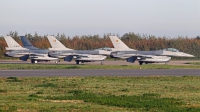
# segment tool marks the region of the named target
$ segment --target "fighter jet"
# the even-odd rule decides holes
[[[113,52],[111,53],[111,57],[114,58],[128,59],[127,60],[127,62],[129,62],[133,63],[137,60],[141,66],[144,63],[148,64],[149,63],[168,63],[166,62],[170,61],[171,57],[194,57],[193,55],[182,52],[174,48],[169,48],[161,50],[147,51],[138,51],[134,49],[131,49],[121,41],[118,37],[114,36],[110,36],[110,38],[112,42],[115,49],[120,49]]]
[[[6,46],[6,51],[5,55],[11,57],[18,57],[21,59],[19,60],[27,61],[29,57],[31,59],[31,63],[37,63],[41,61],[55,61],[56,64],[58,62],[58,58],[48,57],[48,54],[49,50],[45,50],[37,48],[31,45],[29,41],[28,40],[27,41],[25,37],[21,37],[22,41],[25,45],[25,47],[21,47],[13,38],[9,36],[5,36],[4,39],[5,39],[8,46],[7,48]]]
[[[48,48],[52,51],[48,53],[50,54],[49,55],[53,57],[62,58],[64,58],[64,62],[65,61],[71,62],[73,58],[75,59],[76,63],[76,64],[87,62],[101,61],[101,64],[103,64],[103,61],[106,59],[107,55],[111,55],[109,54],[111,53],[104,50],[98,50],[100,49],[92,50],[75,50],[67,48],[59,41],[53,36],[47,36],[48,39],[52,47],[53,48]]]

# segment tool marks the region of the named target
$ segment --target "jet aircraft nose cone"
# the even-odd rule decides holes
[[[194,55],[182,52],[179,54],[181,58],[181,56],[184,57],[196,57]]]
[[[187,53],[186,57],[196,57],[194,55],[188,54]]]

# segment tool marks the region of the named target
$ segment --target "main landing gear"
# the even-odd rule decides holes
[[[78,63],[79,65],[79,60],[75,60],[77,65]]]
[[[143,63],[143,61],[139,61],[139,65],[142,65]]]
[[[34,59],[31,59],[31,63],[35,63],[34,64],[38,63],[38,61]]]

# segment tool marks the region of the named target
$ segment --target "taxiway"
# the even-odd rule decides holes
[[[71,69],[67,70],[0,70],[0,77],[9,77],[13,76],[18,77],[36,77],[34,76],[40,77],[59,76],[189,76],[187,75],[196,76],[200,76],[200,69],[137,69],[115,70],[114,69],[108,70],[103,69],[101,70],[97,70],[91,69],[93,70],[87,69],[82,70],[80,69],[75,69],[69,70]],[[122,60],[118,61],[105,61],[104,64],[107,65],[136,65],[139,63],[128,63],[125,61],[120,61]],[[167,64],[172,65],[187,65],[188,62],[198,62],[196,61],[171,61]],[[5,63],[16,64],[22,64],[26,63],[27,64],[32,64],[28,61],[0,61],[1,64]],[[75,62],[61,62],[57,64],[75,64]],[[52,62],[43,62],[41,63],[37,63],[40,64],[55,64]],[[99,64],[99,62],[94,62],[96,63],[86,63],[89,64]]]

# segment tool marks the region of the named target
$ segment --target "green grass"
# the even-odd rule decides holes
[[[0,64],[0,70],[29,70],[33,70],[40,69],[38,70],[51,69],[185,69],[189,68],[196,69],[200,69],[200,65],[168,65],[154,64],[150,64],[139,66],[141,65],[69,65],[53,64],[50,65],[46,64]]]
[[[163,111],[181,110],[185,110],[178,107],[184,104],[184,103],[177,99],[171,98],[161,98],[159,94],[154,94],[146,93],[142,95],[138,96],[134,95],[131,96],[123,95],[118,96],[114,95],[107,95],[99,94],[84,92],[79,92],[75,91],[72,96],[59,96],[55,97],[47,96],[46,99],[55,100],[82,100],[85,102],[90,102],[95,103],[101,105],[115,106],[118,107],[134,109],[135,108],[143,109],[147,111],[152,110]],[[39,98],[41,97],[35,96]],[[34,95],[33,97],[35,97]]]
[[[178,112],[190,111],[193,112],[200,111],[200,77],[193,76],[171,77],[158,76],[142,77],[111,77],[105,76],[103,77],[28,77],[30,78],[16,77],[0,78],[0,111],[47,111],[51,112],[68,111],[86,111],[84,112],[93,111],[137,111],[142,112],[147,111],[156,112],[154,111],[169,112],[169,111]]]

